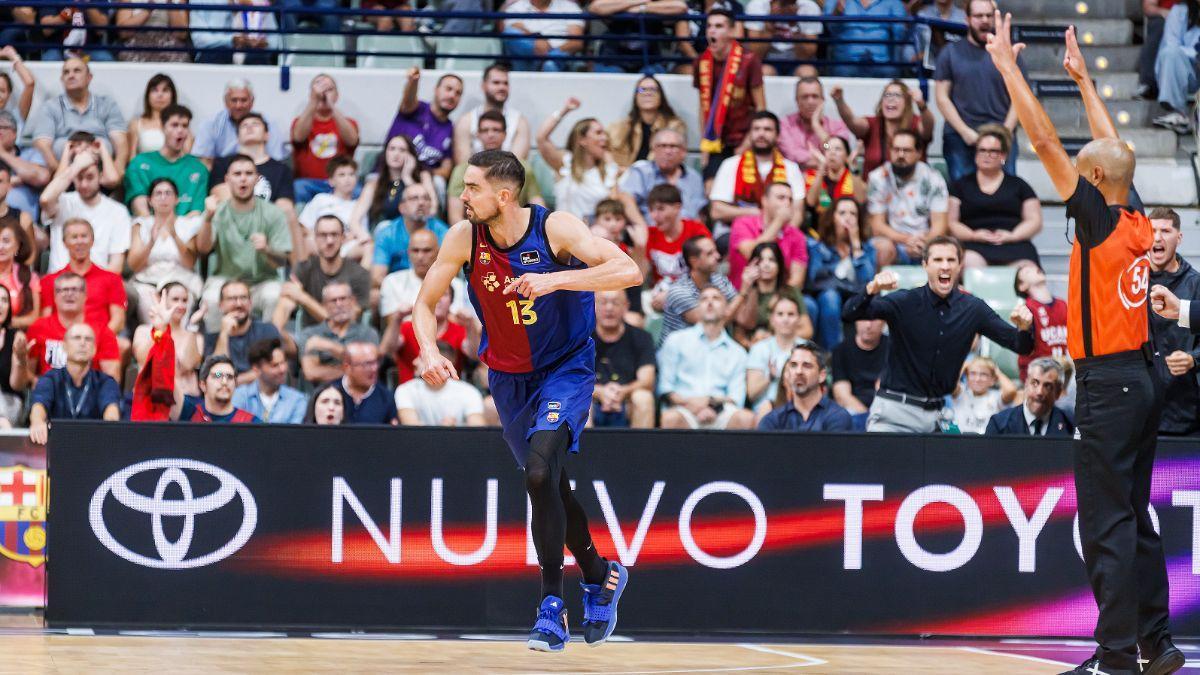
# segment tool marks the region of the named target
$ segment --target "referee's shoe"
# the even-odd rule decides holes
[[[629,575],[627,569],[616,561],[609,561],[605,580],[600,584],[582,584],[584,615],[583,622],[585,642],[590,646],[600,646],[612,635],[617,623],[617,605],[628,582]]]

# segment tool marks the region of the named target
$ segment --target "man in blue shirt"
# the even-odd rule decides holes
[[[343,358],[344,376],[333,385],[342,394],[345,406],[345,424],[399,424],[393,392],[378,384],[379,353],[377,345],[369,342],[353,341],[346,345]]]
[[[619,182],[619,198],[625,206],[626,216],[637,225],[645,227],[651,223],[648,195],[653,188],[664,183],[671,184],[679,189],[682,199],[681,217],[687,219],[699,219],[708,201],[702,177],[699,172],[686,166],[684,161],[687,155],[686,138],[678,131],[667,127],[656,132],[651,139],[653,159],[638,160],[631,165]]]
[[[30,438],[34,443],[45,444],[48,436],[48,419],[83,419],[115,421],[120,419],[119,405],[121,394],[120,388],[113,378],[91,367],[97,349],[95,332],[87,323],[77,323],[67,328],[63,346],[67,359],[66,367],[49,370],[39,378],[33,391],[30,415]]]
[[[253,110],[255,99],[252,87],[249,81],[240,78],[229,81],[226,85],[224,95],[225,107],[195,128],[196,139],[191,153],[211,165],[213,159],[233,155],[238,149],[238,125],[243,118]],[[277,133],[267,137],[267,150],[271,158],[280,161],[287,159],[292,149],[287,133]],[[286,125],[279,124],[272,120],[268,128],[287,129]]]
[[[771,411],[759,423],[759,430],[813,432],[848,432],[852,430],[852,421],[848,412],[828,398],[825,387],[828,374],[828,355],[814,343],[806,342],[794,347],[783,371],[781,387],[786,387],[789,401]]]
[[[255,381],[240,385],[233,394],[233,406],[247,411],[268,423],[291,424],[302,424],[306,411],[307,399],[303,393],[284,384],[287,378],[289,364],[279,338],[257,341],[249,349],[249,361],[252,369],[257,375]]]
[[[830,45],[830,59],[840,62],[830,68],[830,74],[837,76],[876,77],[895,77],[900,74],[899,67],[886,64],[897,62],[907,46],[894,43],[909,38],[909,26],[902,23],[864,22],[829,23],[826,28],[833,40]],[[904,3],[899,0],[824,0],[825,15],[852,17],[900,18],[908,16]]]
[[[436,235],[439,246],[449,228],[448,224],[435,215],[433,197],[427,188],[419,183],[414,183],[405,188],[399,208],[401,216],[378,227],[373,235],[375,244],[372,261],[372,278],[376,288],[380,286],[386,274],[410,268],[407,250],[411,233],[423,228],[428,229]]]

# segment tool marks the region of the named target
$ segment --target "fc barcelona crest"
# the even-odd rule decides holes
[[[10,467],[0,467],[0,556],[37,567],[45,563],[46,536],[45,521],[48,496],[46,471],[18,465]]]
[[[479,264],[483,265],[487,265],[491,263],[491,257],[490,253],[486,250],[480,250],[478,258]]]

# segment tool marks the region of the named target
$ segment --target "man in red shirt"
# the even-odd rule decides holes
[[[309,99],[301,115],[292,121],[291,140],[294,146],[293,159],[295,170],[294,187],[296,202],[307,203],[317,194],[330,191],[327,175],[327,162],[337,155],[352,157],[359,142],[360,137],[357,122],[337,109],[338,93],[336,82],[329,74],[318,74],[311,82]]]
[[[1059,357],[1067,355],[1067,303],[1063,300],[1052,296],[1047,285],[1045,273],[1037,264],[1027,264],[1019,268],[1015,276],[1014,289],[1017,295],[1024,300],[1033,315],[1034,323],[1034,350],[1029,354],[1018,355],[1018,362],[1021,380],[1025,380],[1028,366],[1035,359],[1048,356]]]
[[[120,382],[120,352],[115,335],[103,321],[93,321],[86,316],[85,309],[88,299],[88,285],[84,278],[68,269],[55,275],[52,284],[52,293],[58,301],[51,313],[35,321],[27,331],[29,355],[28,360],[32,375],[39,376],[51,369],[65,367],[67,359],[64,343],[67,329],[75,324],[85,323],[92,327],[96,340],[96,351],[92,365]]]
[[[682,194],[676,186],[665,183],[653,187],[646,197],[653,227],[648,228],[646,251],[653,277],[653,282],[656,286],[664,281],[670,283],[685,275],[687,270],[682,253],[683,242],[695,236],[712,237],[710,230],[699,221],[681,218],[682,204]]]
[[[116,335],[124,328],[127,302],[124,285],[120,276],[93,263],[90,256],[94,241],[94,231],[92,225],[86,220],[75,218],[66,221],[63,226],[62,235],[69,258],[68,266],[41,278],[41,305],[43,317],[50,316],[55,310],[58,297],[56,283],[58,277],[69,272],[85,279],[87,287],[85,311],[88,324],[106,326],[111,334]]]
[[[452,318],[450,309],[454,298],[454,290],[451,286],[435,306],[434,316],[437,322],[436,339],[451,346],[459,357],[455,365],[458,372],[462,372],[467,359],[475,360],[481,337],[480,324],[471,317],[456,314]],[[380,344],[381,352],[393,354],[397,365],[397,381],[403,384],[416,376],[415,363],[421,352],[410,318],[399,324],[400,312],[393,314]]]
[[[712,180],[723,160],[739,152],[749,129],[751,115],[757,110],[766,110],[762,73],[762,63],[755,53],[743,47],[735,38],[735,18],[729,10],[717,9],[708,13],[706,24],[707,50],[698,57],[693,69],[693,86],[699,91],[699,106],[702,136],[701,151],[707,162],[703,173],[706,180]]]

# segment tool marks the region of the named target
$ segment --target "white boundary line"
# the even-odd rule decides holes
[[[598,671],[604,675],[653,675],[707,673],[720,673],[762,671],[776,671],[786,669],[793,669],[823,665],[828,663],[821,659],[801,654],[794,653],[754,644],[736,644],[736,646],[754,651],[796,659],[798,662],[759,666],[740,666],[709,668],[654,670],[624,671]],[[558,675],[559,671],[523,673],[519,675]],[[703,643],[709,646],[715,646],[715,643]]]
[[[994,651],[988,649],[972,647],[959,647],[960,650],[991,656],[1000,656],[1059,666],[1071,666],[1072,664],[1066,662],[1027,655],[1004,652]]]

